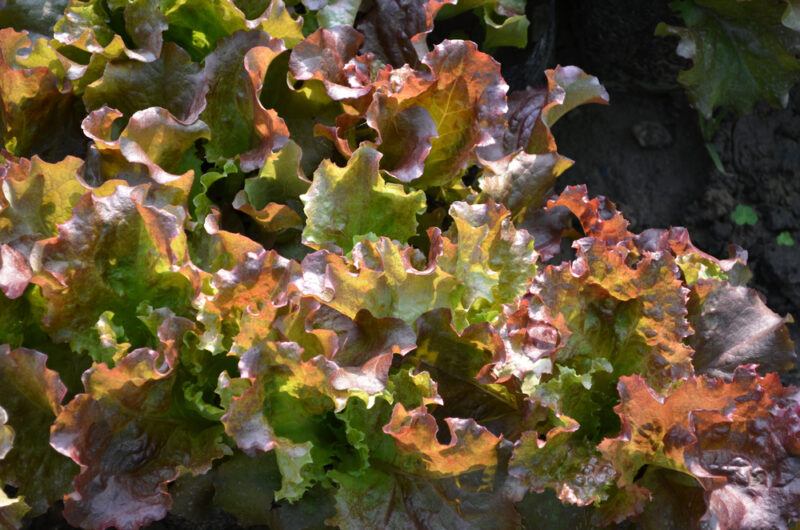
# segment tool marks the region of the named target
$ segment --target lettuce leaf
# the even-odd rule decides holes
[[[174,369],[161,353],[145,348],[132,351],[113,368],[99,363],[84,376],[85,392],[72,399],[56,418],[50,440],[55,449],[81,465],[81,471],[74,481],[74,490],[66,496],[64,514],[70,524],[86,527],[116,526],[120,528],[137,527],[164,518],[170,505],[166,484],[185,472],[200,474],[209,470],[213,461],[225,455],[225,447],[221,443],[222,427],[195,417],[185,416],[173,398],[172,390],[176,381]]]
[[[414,172],[403,179],[411,180],[416,187],[425,187],[448,185],[462,176],[468,165],[475,160],[476,152],[489,149],[498,141],[506,121],[506,94],[508,87],[502,79],[498,63],[489,56],[479,51],[473,43],[462,41],[446,41],[434,48],[422,61],[428,71],[414,71],[408,66],[393,71],[381,70],[376,95],[368,111],[368,124],[377,131],[380,139],[379,149],[404,140],[399,133],[408,128],[394,124],[408,119],[404,111],[417,106],[427,111],[435,126],[436,136],[432,138],[429,152],[421,151],[425,161],[421,173]],[[396,154],[393,159],[387,159],[385,163],[392,167],[398,162]]]
[[[412,1],[390,0],[377,0],[374,5],[355,26],[365,37],[364,47],[366,51],[373,53],[384,62],[398,68],[406,64],[416,67],[420,65],[420,60],[427,54],[428,48],[424,38],[432,31],[436,15],[445,5],[454,4],[455,0],[416,0]]]
[[[80,117],[80,101],[65,81],[65,74],[62,64],[43,38],[31,39],[26,32],[18,32],[11,28],[2,28],[0,32],[0,74],[3,80],[0,86],[0,93],[3,103],[0,107],[0,122],[2,126],[3,148],[13,155],[28,157],[39,155],[49,161],[56,162],[68,154],[80,153],[80,135],[78,128]],[[32,49],[34,53],[22,53],[27,49]]]
[[[67,390],[56,372],[46,366],[47,358],[45,354],[24,348],[12,349],[3,344],[0,348],[0,377],[9,388],[0,399],[0,406],[5,413],[0,438],[0,482],[17,488],[17,493],[29,507],[32,515],[37,515],[46,511],[49,505],[61,499],[69,490],[71,482],[79,470],[69,459],[55,452],[49,445],[50,427],[54,420],[62,411],[62,406]]]
[[[360,307],[367,309],[375,316],[399,318],[410,324],[427,311],[448,307],[454,312],[457,328],[462,329],[470,323],[490,321],[499,311],[501,304],[510,302],[523,292],[535,270],[536,255],[531,239],[525,231],[513,229],[507,210],[500,204],[470,205],[454,202],[450,212],[456,220],[452,231],[445,237],[436,229],[430,230],[431,248],[427,261],[415,248],[396,243],[385,237],[367,239],[353,246],[352,259],[325,250],[309,255],[303,262],[304,274],[301,290],[349,316],[354,317]],[[359,270],[357,276],[350,273],[350,262]]]
[[[131,187],[120,184],[108,196],[84,195],[76,206],[72,217],[59,227],[58,236],[39,242],[33,282],[40,286],[46,309],[42,317],[45,329],[56,341],[67,342],[76,350],[93,354],[98,361],[102,358],[99,340],[93,327],[104,311],[111,311],[118,317],[127,337],[137,343],[146,344],[147,331],[131,309],[142,303],[157,307],[170,307],[178,313],[184,312],[192,299],[199,277],[189,260],[185,234],[181,228],[181,210],[172,210],[147,204],[147,186]]]
[[[730,107],[741,113],[749,112],[757,101],[765,100],[771,104],[784,106],[788,103],[789,91],[800,78],[800,63],[796,56],[796,46],[800,38],[800,18],[797,14],[797,6],[791,1],[759,2],[755,1],[727,2],[723,0],[685,0],[670,4],[684,19],[685,27],[671,26],[661,23],[656,30],[657,35],[674,35],[680,38],[677,50],[679,55],[693,61],[693,67],[680,73],[679,80],[687,89],[692,102],[705,117],[710,118],[716,107]]]
[[[304,202],[307,221],[303,233],[304,244],[314,247],[332,243],[346,252],[351,250],[355,240],[368,234],[387,237],[404,243],[417,232],[417,215],[425,211],[425,194],[421,191],[406,193],[401,184],[386,183],[379,173],[381,154],[372,148],[364,146],[355,151],[344,169],[339,168],[329,161],[324,161],[315,174],[309,190],[299,198]]]

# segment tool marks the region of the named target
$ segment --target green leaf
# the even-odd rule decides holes
[[[21,497],[9,498],[4,490],[0,490],[0,519],[12,529],[22,528],[24,518],[30,510],[30,508]]]
[[[195,120],[191,125],[178,120],[164,108],[154,107],[133,113],[123,130],[117,135],[115,129],[123,113],[105,106],[89,114],[83,123],[84,133],[93,140],[97,153],[96,162],[84,171],[86,177],[111,190],[122,181],[135,185],[146,181],[151,184],[151,196],[160,203],[182,206],[186,204],[199,161],[195,155],[196,141],[209,138],[209,129],[203,121]]]
[[[200,282],[195,270],[190,266],[186,238],[178,217],[169,210],[146,204],[147,187],[131,188],[120,184],[109,196],[84,195],[75,208],[73,218],[59,226],[59,236],[48,240],[42,246],[40,267],[33,281],[41,287],[46,307],[43,322],[45,328],[55,340],[69,343],[80,350],[99,343],[93,328],[104,311],[112,311],[130,343],[147,344],[149,333],[131,309],[144,302],[154,307],[169,307],[179,314],[186,311],[195,290],[194,282]],[[65,271],[61,263],[71,263]]]
[[[732,2],[725,0],[679,0],[670,5],[682,16],[686,27],[679,27],[660,24],[655,31],[658,36],[673,35],[680,37],[677,54],[693,61],[693,67],[680,73],[679,80],[687,89],[694,105],[705,117],[711,117],[714,109],[721,106],[730,107],[741,113],[748,113],[757,101],[764,100],[773,105],[786,105],[791,87],[800,79],[800,62],[795,55],[794,47],[800,38],[800,25],[797,21],[796,9],[791,2],[776,1],[764,2],[749,0]]]
[[[455,310],[454,319],[457,329],[463,329],[467,323],[490,322],[500,313],[502,303],[510,303],[523,293],[536,273],[536,262],[538,255],[534,249],[533,240],[526,231],[514,229],[509,212],[503,205],[490,202],[486,204],[469,205],[463,202],[454,202],[449,209],[454,221],[453,227],[444,241],[443,250],[439,265],[459,279],[465,289],[461,302],[462,307]]]
[[[750,206],[739,204],[731,214],[731,218],[737,225],[742,226],[750,225],[753,226],[757,224],[759,217],[756,211]]]
[[[790,232],[788,231],[783,231],[777,236],[776,241],[779,246],[791,247],[795,245],[795,241]]]
[[[515,446],[513,455],[509,464],[510,486],[516,498],[521,499],[529,491],[541,492],[546,488],[553,488],[563,503],[583,505],[602,502],[608,498],[615,474],[614,470],[610,463],[601,459],[599,453],[593,444],[574,435],[578,427],[576,422],[567,417],[553,427],[548,433],[545,441],[541,440],[541,435],[535,431],[526,432]]]
[[[260,210],[270,203],[287,203],[293,200],[298,200],[302,194],[308,191],[310,183],[305,177],[300,166],[302,152],[298,144],[290,139],[282,149],[269,155],[264,163],[257,176],[245,180],[244,187],[248,200],[253,207]]]
[[[239,169],[235,163],[231,164],[226,163],[221,172],[217,171],[210,171],[201,175],[195,182],[192,191],[193,193],[191,202],[193,207],[193,217],[199,221],[203,221],[207,215],[211,214],[214,203],[210,197],[209,192],[215,183],[228,177],[239,173]]]
[[[459,282],[455,277],[441,269],[435,261],[425,264],[424,257],[411,247],[400,245],[384,237],[375,240],[367,239],[354,246],[352,253],[353,261],[326,251],[320,251],[309,255],[303,260],[304,280],[302,286],[304,293],[315,297],[320,301],[352,318],[362,309],[368,310],[373,316],[398,318],[410,325],[425,312],[441,307],[450,307],[459,299]],[[350,270],[353,262],[358,264],[355,274]]]
[[[259,27],[268,34],[275,38],[282,39],[287,48],[292,48],[303,40],[304,36],[302,29],[303,25],[303,17],[293,18],[286,6],[284,0],[270,0],[268,7],[257,19]]]
[[[308,219],[303,235],[304,243],[317,247],[332,243],[349,252],[357,240],[367,234],[373,234],[405,242],[416,233],[417,225],[416,216],[424,212],[426,207],[425,196],[422,191],[406,192],[401,184],[386,183],[379,173],[380,153],[372,148],[364,146],[355,151],[344,169],[329,161],[324,161],[315,174],[308,192],[300,197],[305,206],[304,210]]]
[[[133,0],[122,2],[94,0],[70,0],[62,17],[54,24],[54,38],[63,45],[99,56],[106,60],[125,58],[135,61],[151,62],[157,59],[162,51],[163,33],[167,28],[167,22],[159,8],[159,2],[155,0]]]
[[[264,78],[271,62],[284,50],[282,43],[261,31],[237,32],[237,34],[220,40],[215,51],[205,59],[205,66],[203,74],[207,81],[206,106],[200,116],[211,128],[211,138],[206,148],[206,158],[213,162],[239,155],[241,168],[246,172],[259,168],[272,150],[282,147],[290,133],[274,110],[267,110],[261,105],[259,98]]]
[[[44,513],[50,505],[60,499],[69,491],[72,480],[79,468],[67,458],[57,453],[50,445],[50,425],[62,409],[62,403],[67,391],[57,373],[46,366],[47,356],[39,352],[23,348],[11,349],[4,344],[0,348],[0,380],[4,381],[6,388],[0,397],[0,411],[6,410],[8,421],[0,431],[0,454],[5,456],[0,461],[0,483],[13,485],[31,508],[33,516]],[[2,432],[8,433],[9,425],[13,432],[14,445],[7,453],[3,449]]]
[[[300,196],[309,189],[310,183],[305,177],[300,166],[302,153],[300,148],[293,140],[288,140],[285,146],[278,151],[269,154],[257,176],[245,180],[244,187],[234,198],[233,207],[247,215],[256,222],[262,231],[269,234],[282,232],[291,229],[302,230],[304,224],[302,206]]]
[[[42,239],[56,235],[58,225],[69,219],[80,197],[88,191],[88,187],[82,184],[76,177],[83,168],[84,164],[82,160],[74,157],[68,157],[58,163],[50,164],[37,157],[30,159],[7,160],[5,166],[6,174],[3,189],[0,193],[1,200],[9,205],[0,211],[0,243],[12,243],[23,238]]]
[[[352,26],[354,22],[362,0],[325,0],[317,13],[317,17],[320,27],[326,28],[330,28],[343,25],[348,26]],[[306,1],[307,4],[315,3]]]
[[[446,238],[436,229],[430,230],[431,250],[428,261],[413,247],[399,245],[385,237],[364,239],[353,247],[352,260],[326,251],[315,252],[304,259],[304,291],[333,308],[353,318],[362,307],[376,316],[399,318],[410,324],[425,312],[439,308],[450,308],[453,312],[456,329],[462,330],[471,323],[492,321],[500,312],[502,304],[511,302],[524,291],[536,269],[536,255],[531,237],[524,230],[514,230],[508,210],[497,204],[477,204],[455,203],[450,207],[455,223]],[[357,275],[350,270],[350,263],[357,264]]]
[[[327,415],[346,402],[349,391],[340,392],[331,385],[318,361],[301,361],[302,349],[294,343],[261,343],[244,354],[239,366],[245,385],[236,380],[224,381],[218,392],[226,393],[230,387],[233,393],[222,420],[226,433],[234,439],[238,447],[247,453],[275,451],[282,479],[278,497],[295,501],[316,483],[325,480],[324,466],[330,464],[335,448],[328,445],[329,437]],[[230,385],[242,385],[241,390]]]
[[[181,45],[198,62],[216,48],[220,40],[242,30],[255,29],[263,30],[273,37],[285,40],[288,47],[292,47],[302,39],[301,21],[293,19],[288,13],[282,0],[272,0],[266,10],[253,20],[248,20],[245,15],[232,0],[163,0],[160,7],[169,24],[166,37]]]
[[[486,25],[486,36],[484,42],[484,46],[489,49],[501,47],[514,47],[524,49],[528,43],[528,30],[531,23],[524,14],[512,16],[505,19],[498,23],[494,19],[494,15],[489,11],[488,6],[484,8],[484,22]]]

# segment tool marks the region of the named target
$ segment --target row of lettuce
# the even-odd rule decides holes
[[[430,48],[425,39],[443,2],[413,3],[401,24],[389,24],[393,9],[341,25],[347,2],[298,6],[185,0],[181,2],[73,0],[53,22],[52,37],[8,28],[0,30],[0,87],[4,149],[0,177],[0,373],[0,466],[0,525],[18,527],[63,499],[65,520],[79,528],[140,528],[173,512],[199,518],[220,507],[242,523],[275,527],[420,528],[517,528],[553,518],[565,526],[608,524],[632,518],[645,526],[715,524],[724,528],[784,528],[800,518],[800,394],[772,372],[790,369],[796,357],[786,326],[747,285],[746,253],[721,261],[696,249],[683,229],[632,231],[611,202],[573,186],[548,201],[555,179],[573,163],[558,153],[551,128],[565,113],[582,104],[609,102],[598,80],[571,66],[546,71],[547,85],[509,94],[498,64],[472,42],[450,39]],[[473,5],[512,18],[525,10],[501,3]]]

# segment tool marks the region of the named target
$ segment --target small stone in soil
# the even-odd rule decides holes
[[[655,121],[641,121],[632,126],[632,132],[638,143],[642,148],[651,149],[665,148],[673,144],[673,137],[667,129],[661,122]]]

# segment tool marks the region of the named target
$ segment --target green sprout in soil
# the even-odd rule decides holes
[[[790,232],[788,231],[783,231],[777,236],[776,241],[779,246],[791,247],[795,245],[795,241]]]
[[[758,214],[752,207],[745,205],[739,204],[732,213],[731,217],[735,224],[740,226],[757,224],[758,220]]]

